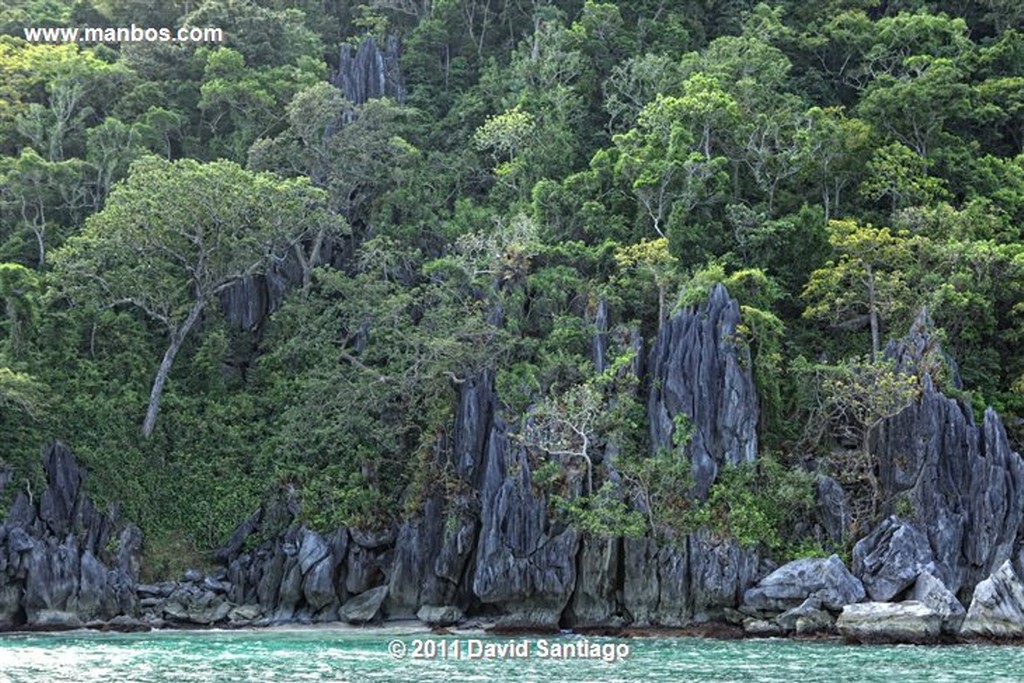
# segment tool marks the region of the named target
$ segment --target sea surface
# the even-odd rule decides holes
[[[830,682],[847,681],[914,683],[1024,680],[1024,647],[976,645],[929,647],[901,646],[852,646],[834,642],[799,642],[777,639],[726,641],[691,638],[586,638],[571,636],[500,638],[469,634],[447,636],[369,631],[311,629],[307,630],[169,631],[140,634],[111,634],[87,632],[0,635],[0,682],[87,683],[102,681],[207,683],[217,681],[350,681],[355,682],[396,681],[452,683],[470,681],[530,683],[539,682],[650,683],[696,681]]]

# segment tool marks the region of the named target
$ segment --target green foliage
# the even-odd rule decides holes
[[[118,501],[147,534],[147,574],[154,578],[196,563],[267,495],[295,494],[312,526],[380,525],[417,512],[428,495],[457,501],[460,482],[436,462],[450,433],[459,386],[492,372],[507,424],[533,417],[534,482],[568,523],[595,534],[634,533],[639,513],[649,528],[685,531],[705,526],[785,557],[821,552],[811,540],[790,537],[805,506],[803,472],[761,462],[723,471],[707,501],[697,501],[684,449],[689,425],[676,424],[673,452],[648,455],[640,363],[627,351],[679,309],[701,304],[711,285],[723,283],[742,309],[733,344],[749,354],[761,407],[760,442],[787,460],[844,471],[863,520],[874,500],[869,457],[829,455],[831,443],[862,444],[877,420],[914,398],[913,382],[870,360],[925,307],[937,327],[923,369],[941,389],[981,410],[995,405],[1019,450],[1024,409],[1024,245],[1024,53],[1018,3],[824,1],[665,3],[494,3],[184,2],[9,0],[1,10],[0,72],[0,458],[36,485],[39,444],[62,437],[90,467],[88,486],[101,501]],[[357,45],[367,35],[400,37],[404,100],[351,103],[333,83],[340,43]],[[107,46],[30,44],[19,37],[23,26],[131,24],[223,27],[223,45],[140,43]],[[245,298],[261,318],[255,329],[237,330],[220,308],[241,278],[257,290],[265,276],[270,297]],[[604,373],[594,372],[595,319],[602,299],[609,314]],[[148,440],[138,435],[137,416],[157,402],[163,408]],[[620,489],[608,487],[610,466],[624,476]],[[952,363],[954,357],[966,390],[953,389]]]
[[[0,413],[19,413],[31,419],[37,419],[45,408],[45,388],[37,381],[27,374],[14,371],[7,367],[0,367]]]
[[[595,536],[610,536],[641,537],[647,532],[647,523],[641,513],[628,507],[616,494],[611,482],[606,482],[592,495],[568,499],[555,495],[552,499],[552,504],[556,510],[570,525],[585,533]]]
[[[794,538],[793,533],[798,524],[813,515],[814,497],[814,475],[798,468],[786,468],[772,454],[761,455],[757,463],[746,463],[723,469],[709,491],[708,497],[694,516],[717,533],[736,539],[740,544],[751,547],[761,547],[780,557],[793,553],[806,552],[806,539]]]
[[[633,489],[648,517],[648,528],[653,534],[665,529],[680,533],[687,533],[699,527],[701,522],[698,516],[699,504],[694,495],[695,486],[689,460],[676,451],[660,450],[650,456],[632,455],[619,459],[619,469],[624,479]]]
[[[39,309],[40,280],[34,272],[19,264],[11,263],[0,263],[0,299],[4,304],[6,315],[6,333],[4,343],[5,350],[11,357],[16,358],[21,355],[26,341],[26,335],[30,333],[38,321]]]

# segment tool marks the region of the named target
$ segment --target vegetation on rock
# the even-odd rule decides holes
[[[886,338],[903,335],[918,311],[926,307],[962,379],[965,401],[1001,410],[1015,448],[1024,444],[1024,79],[1024,18],[1016,3],[858,0],[685,3],[618,1],[343,3],[205,0],[195,3],[8,0],[0,17],[0,461],[31,477],[40,444],[60,437],[84,459],[96,499],[121,502],[161,558],[161,540],[207,554],[267,496],[284,490],[301,498],[312,526],[385,527],[455,481],[435,468],[437,450],[449,448],[459,387],[482,371],[493,371],[512,442],[528,451],[535,481],[564,522],[596,535],[704,527],[779,555],[805,554],[821,541],[807,525],[815,473],[829,474],[851,487],[862,528],[900,502],[881,499],[871,449],[879,424],[915,399],[921,377],[906,377],[881,358]],[[698,304],[714,283],[724,283],[743,308],[734,340],[748,351],[760,402],[759,440],[773,456],[723,470],[706,497],[696,496],[684,445],[651,453],[642,347],[676,310]],[[62,45],[25,42],[23,26],[221,25],[225,44]],[[397,37],[401,47],[401,98],[350,102],[339,84],[339,45]]]

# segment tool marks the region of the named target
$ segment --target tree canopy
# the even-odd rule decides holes
[[[83,454],[100,497],[120,501],[153,539],[183,537],[201,552],[214,546],[264,497],[283,487],[313,502],[310,524],[389,524],[434,494],[453,500],[458,483],[435,465],[450,444],[459,390],[478,376],[492,377],[506,424],[568,522],[588,531],[697,523],[728,533],[708,515],[786,524],[805,503],[794,494],[790,511],[770,510],[770,487],[835,467],[824,455],[856,422],[860,455],[879,418],[905,403],[879,404],[879,391],[910,395],[881,359],[887,338],[901,336],[921,308],[927,309],[963,383],[956,396],[976,410],[998,407],[1018,450],[1024,443],[1024,25],[1016,2],[874,2],[866,0],[670,3],[651,0],[512,2],[481,0],[358,3],[266,0],[147,3],[134,0],[7,0],[0,12],[0,372],[0,461],[28,470],[43,439],[62,438]],[[735,340],[749,347],[763,407],[759,441],[776,451],[771,466],[732,473],[697,506],[678,458],[649,452],[640,359],[666,319],[721,281],[739,301],[743,316]],[[21,27],[134,24],[220,26],[224,43],[29,44]],[[756,523],[737,533],[765,536],[776,551],[805,541]],[[872,489],[870,456],[841,462],[862,491]]]

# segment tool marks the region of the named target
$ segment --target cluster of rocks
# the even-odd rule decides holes
[[[188,570],[181,580],[136,586],[144,622],[154,627],[177,626],[264,626],[287,623],[317,623],[343,621],[353,624],[364,624],[381,620],[383,604],[388,595],[388,584],[378,585],[385,575],[381,571],[385,555],[390,554],[390,546],[381,553],[373,552],[393,542],[393,535],[365,533],[355,530],[340,529],[326,537],[297,523],[295,501],[273,501],[261,507],[237,531],[228,544],[218,551],[218,557],[224,565],[208,575],[196,569]],[[286,531],[269,537],[263,536],[283,524]],[[450,624],[461,619],[461,613],[451,618]],[[245,549],[262,538],[257,547]]]
[[[738,611],[740,620],[746,632],[753,635],[810,635],[833,632],[835,623],[835,615],[847,605],[862,601],[866,595],[862,582],[851,574],[837,555],[826,558],[810,558],[789,563],[775,570],[746,592]]]
[[[725,621],[757,636],[838,634],[860,642],[930,642],[959,637],[1024,637],[1024,553],[1017,539],[1024,536],[1024,461],[1009,448],[999,417],[990,410],[977,426],[969,409],[936,390],[928,371],[921,372],[921,399],[877,429],[873,442],[884,500],[905,502],[898,517],[889,502],[888,516],[855,545],[848,568],[838,556],[799,560],[777,568],[735,542],[700,531],[672,539],[595,537],[582,534],[551,515],[546,494],[534,485],[530,453],[500,411],[493,373],[484,371],[460,382],[454,425],[436,444],[434,465],[454,478],[449,495],[428,494],[420,514],[392,527],[374,531],[346,528],[320,532],[305,526],[297,499],[286,497],[266,502],[241,524],[215,556],[219,567],[208,574],[191,570],[180,581],[138,585],[141,538],[137,528],[120,520],[115,510],[99,513],[81,490],[84,473],[67,449],[58,443],[43,452],[48,484],[36,500],[27,489],[16,494],[0,533],[0,628],[230,626],[346,621],[355,624],[415,618],[436,627],[480,617],[509,629],[672,627]],[[735,343],[740,307],[718,286],[702,306],[677,313],[664,324],[644,364],[640,354],[627,370],[645,382],[652,449],[673,451],[690,462],[697,495],[706,495],[722,468],[756,458],[758,410],[748,351]],[[817,483],[819,529],[838,546],[847,530],[846,494],[836,481],[822,476]],[[933,368],[939,355],[924,326],[887,350],[902,368]],[[598,311],[595,364],[605,368],[615,337],[637,352],[644,347],[638,333],[609,333],[607,306]],[[596,446],[591,459],[615,478],[615,443]],[[673,437],[683,417],[693,431],[686,443]],[[12,482],[10,473],[0,469],[0,495]],[[240,307],[239,320],[260,317]]]
[[[906,521],[893,517],[884,521],[874,532],[854,546],[852,573],[837,556],[794,561],[778,568],[745,593],[742,605],[728,616],[751,636],[765,636],[838,634],[851,641],[866,643],[930,643],[969,638],[1001,639],[1024,637],[1024,584],[1020,567],[1022,558],[1008,560],[976,587],[968,610],[935,573],[935,565],[925,536]]]
[[[42,462],[48,484],[35,496],[29,486],[16,493],[0,530],[0,630],[21,629],[58,629],[111,624],[115,627],[132,628],[140,607],[134,590],[140,566],[142,538],[138,528],[121,520],[116,507],[106,511],[97,510],[82,488],[85,473],[64,444],[57,443],[44,449]],[[0,496],[13,482],[10,470],[0,470]]]
[[[200,570],[190,569],[185,574],[181,581],[170,581],[153,584],[138,584],[136,588],[141,610],[141,621],[149,627],[158,628],[178,626],[248,625],[254,622],[261,615],[258,607],[250,605],[236,605],[227,598],[230,586],[224,582],[224,571],[220,571],[211,576],[205,576]]]

